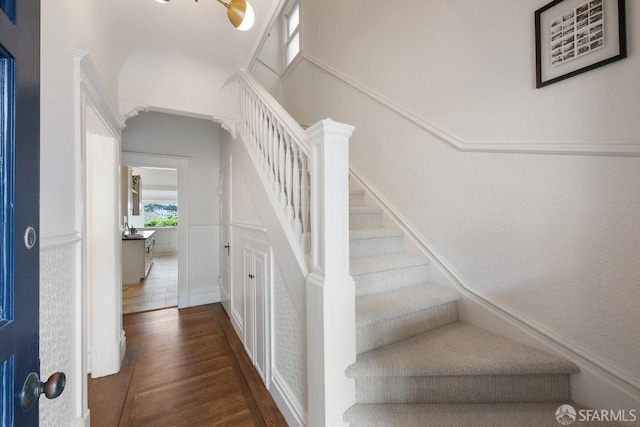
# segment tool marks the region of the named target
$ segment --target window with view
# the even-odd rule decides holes
[[[178,224],[178,206],[174,203],[144,203],[144,227],[176,227]]]
[[[285,42],[286,58],[286,65],[288,66],[300,52],[300,33],[299,29],[300,25],[300,18],[299,14],[300,10],[298,1],[295,1],[289,6],[288,11],[285,15],[285,20],[286,38]]]

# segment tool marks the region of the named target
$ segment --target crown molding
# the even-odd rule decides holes
[[[108,128],[111,133],[120,140],[121,136],[121,130],[126,126],[110,96],[103,81],[88,52],[78,49],[72,49],[72,53],[74,60],[74,76],[75,82],[87,102],[97,111],[100,118]]]

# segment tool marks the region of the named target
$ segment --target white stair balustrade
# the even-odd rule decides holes
[[[240,90],[240,122],[253,153],[261,166],[264,176],[273,189],[273,195],[279,203],[288,222],[304,253],[308,253],[310,249],[309,241],[309,203],[310,181],[308,176],[310,144],[303,130],[295,121],[249,74],[241,72],[239,76]]]
[[[307,339],[308,426],[346,425],[342,418],[345,410],[355,404],[355,380],[345,376],[346,369],[356,361],[355,284],[349,272],[349,194],[348,143],[354,127],[327,119],[319,122],[304,131],[276,100],[247,72],[241,71],[238,75],[240,94],[240,134],[258,172],[262,174],[262,187],[270,190],[270,205],[278,211],[279,223],[283,229],[288,224],[287,239],[299,260],[299,254],[309,254],[306,283],[299,283],[305,296],[305,308],[298,307],[299,311],[306,313]]]

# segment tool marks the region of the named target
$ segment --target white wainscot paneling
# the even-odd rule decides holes
[[[306,425],[307,415],[306,403],[307,399],[307,356],[306,327],[303,320],[299,317],[292,298],[276,261],[274,265],[273,338],[273,351],[274,357],[272,369],[273,379],[271,391],[282,413],[289,425]]]
[[[170,228],[143,228],[143,230],[155,230],[155,247],[154,252],[155,254],[172,253],[178,253],[178,231],[177,227],[172,227]]]
[[[74,325],[73,294],[77,277],[76,261],[79,245],[67,245],[41,251],[40,258],[40,275],[41,279],[40,288],[40,338],[41,376],[45,381],[53,372],[62,371],[67,375],[67,383],[64,393],[56,400],[40,399],[40,425],[68,425],[73,417],[73,404],[81,392],[77,386],[82,383],[77,377],[77,373],[81,370],[81,363],[73,352],[76,345],[73,334],[75,329]]]
[[[219,225],[189,225],[189,240],[187,261],[188,263],[188,305],[193,306],[212,303],[220,301],[220,287],[218,282],[219,270]]]

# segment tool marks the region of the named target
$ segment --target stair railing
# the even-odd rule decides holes
[[[262,171],[270,184],[274,195],[278,201],[292,230],[304,253],[310,253],[310,212],[309,197],[310,193],[309,162],[310,144],[303,129],[293,119],[250,74],[241,71],[239,75],[240,95],[240,119],[248,137],[251,148],[262,166]]]
[[[344,411],[355,403],[355,382],[345,376],[345,369],[356,361],[355,286],[349,272],[349,139],[354,127],[327,119],[322,120],[304,131],[277,101],[247,72],[241,71],[238,77],[240,92],[240,131],[268,182],[279,205],[303,252],[311,255],[310,273],[306,279],[305,298],[306,302],[308,411],[307,425],[311,427],[344,425],[342,418]]]

